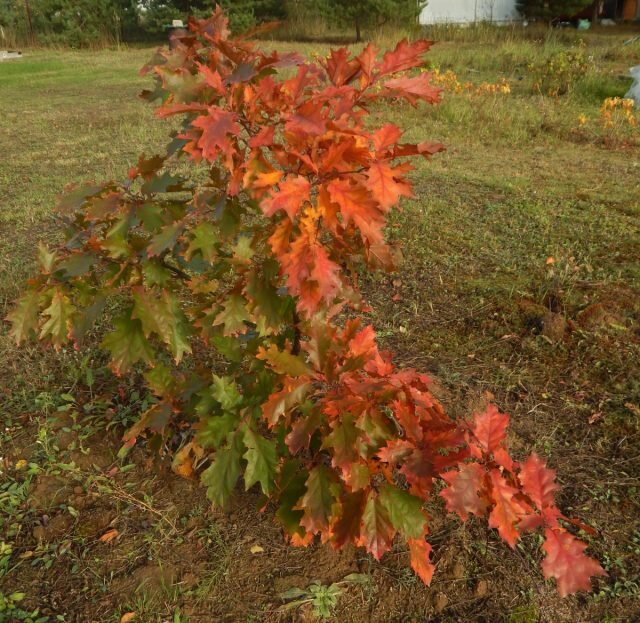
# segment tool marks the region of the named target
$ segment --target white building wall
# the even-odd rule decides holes
[[[516,7],[516,0],[429,0],[420,17],[420,24],[449,23],[472,23],[478,21],[508,22],[520,19]]]

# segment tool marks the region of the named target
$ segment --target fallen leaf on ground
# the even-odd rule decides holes
[[[113,541],[119,534],[119,531],[116,529],[111,529],[101,536],[99,540],[100,541],[104,543],[109,543]]]

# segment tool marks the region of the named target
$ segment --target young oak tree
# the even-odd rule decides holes
[[[176,50],[160,50],[144,71],[155,75],[156,87],[144,96],[159,101],[158,117],[183,116],[182,130],[175,135],[165,156],[141,157],[125,181],[81,187],[65,197],[60,207],[67,240],[53,250],[40,247],[40,272],[10,315],[13,336],[20,343],[34,333],[60,350],[69,340],[80,349],[96,320],[103,315],[112,326],[101,341],[118,376],[141,370],[156,401],[123,438],[130,447],[143,435],[160,445],[171,437],[172,428],[192,426],[195,435],[176,452],[174,466],[181,475],[192,476],[196,462],[209,462],[200,476],[213,503],[224,506],[244,471],[244,488],[259,487],[275,506],[275,515],[294,545],[307,545],[317,536],[337,549],[352,542],[380,559],[398,535],[408,543],[412,568],[427,585],[434,571],[424,505],[440,481],[446,508],[464,521],[471,514],[485,517],[512,548],[526,531],[544,529],[543,575],[556,578],[561,596],[590,588],[590,576],[605,575],[599,564],[584,554],[585,545],[566,529],[568,520],[554,504],[555,474],[535,453],[521,463],[511,459],[505,442],[509,417],[492,406],[463,423],[451,420],[431,393],[429,377],[414,370],[394,367],[389,354],[378,350],[373,329],[357,316],[366,306],[357,288],[357,274],[366,267],[392,269],[399,254],[383,237],[387,215],[403,197],[412,197],[407,158],[432,156],[443,149],[438,143],[402,143],[402,129],[389,123],[375,129],[366,123],[369,108],[384,100],[437,103],[441,96],[426,73],[412,74],[430,47],[429,41],[403,42],[380,58],[371,44],[354,57],[345,49],[334,51],[321,63],[308,63],[295,54],[261,53],[245,38],[230,39],[225,16],[219,8],[211,18],[192,22]],[[194,164],[192,181],[170,172],[170,162],[182,158]]]

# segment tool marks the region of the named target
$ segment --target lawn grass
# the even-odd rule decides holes
[[[603,129],[598,113],[604,97],[625,95],[627,69],[640,54],[640,44],[623,45],[629,34],[599,33],[553,33],[533,37],[490,31],[474,39],[455,30],[432,50],[431,65],[455,72],[461,82],[509,82],[511,94],[475,95],[446,93],[443,105],[434,108],[393,106],[375,111],[375,123],[390,121],[407,128],[407,141],[437,140],[447,144],[447,153],[415,167],[415,197],[393,218],[387,235],[403,244],[406,263],[400,275],[366,275],[363,286],[374,309],[371,318],[383,341],[401,364],[419,366],[437,376],[442,401],[450,412],[461,417],[491,398],[512,415],[512,445],[519,456],[532,449],[547,457],[564,486],[561,507],[597,530],[588,542],[611,576],[597,584],[595,594],[560,600],[540,575],[534,537],[511,552],[478,522],[462,527],[435,505],[431,530],[438,570],[431,589],[424,589],[406,569],[406,552],[395,550],[378,565],[354,550],[337,555],[321,545],[303,551],[286,547],[269,511],[256,512],[257,496],[241,495],[229,513],[209,511],[201,490],[155,465],[143,448],[123,459],[116,456],[121,429],[134,421],[145,400],[135,378],[112,381],[100,353],[49,352],[33,344],[18,350],[8,339],[6,324],[0,331],[2,421],[0,464],[0,593],[24,592],[23,611],[38,609],[52,621],[118,621],[124,613],[136,612],[136,621],[309,621],[310,612],[283,613],[278,595],[293,586],[305,589],[315,578],[329,585],[356,571],[367,576],[365,585],[343,587],[334,619],[341,622],[433,620],[437,621],[632,621],[640,600],[640,156],[636,128]],[[116,52],[33,52],[20,61],[0,64],[0,190],[0,312],[4,317],[35,265],[37,242],[57,239],[54,200],[68,182],[123,177],[142,151],[149,155],[163,148],[169,130],[136,95],[149,81],[137,73],[152,51],[133,49]],[[590,70],[575,80],[569,94],[554,99],[535,91],[528,67],[580,45],[590,59]],[[324,56],[326,45],[269,43],[264,44]],[[99,540],[111,530],[119,531],[111,545]],[[550,330],[549,313],[562,330]]]

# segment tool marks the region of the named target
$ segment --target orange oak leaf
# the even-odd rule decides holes
[[[196,63],[198,70],[205,78],[205,83],[220,95],[225,95],[227,91],[226,87],[224,85],[222,78],[217,70],[213,70],[209,67],[200,63]]]
[[[430,585],[435,568],[430,559],[432,549],[430,544],[422,537],[418,539],[409,539],[408,542],[410,554],[410,563],[412,568],[415,572],[426,585]]]
[[[314,539],[314,535],[312,533],[306,532],[303,537],[296,533],[290,536],[290,542],[293,547],[308,547],[312,543]]]
[[[366,186],[371,192],[373,196],[378,202],[384,211],[388,210],[392,207],[397,204],[401,196],[408,197],[413,197],[411,186],[408,182],[396,179],[399,178],[402,173],[406,172],[406,168],[392,167],[385,161],[372,162],[372,164],[366,174],[367,178]]]
[[[334,262],[330,260],[324,248],[320,245],[315,245],[313,249],[314,263],[311,273],[311,278],[317,283],[319,297],[328,303],[332,301],[336,296],[341,286],[341,281],[339,277],[341,270],[340,266]]]
[[[311,186],[307,179],[303,177],[295,175],[291,175],[279,184],[279,189],[271,192],[261,203],[261,208],[266,216],[271,216],[281,209],[285,211],[292,221],[305,202],[309,201],[310,191]]]
[[[288,410],[302,402],[311,389],[311,384],[307,377],[299,377],[295,378],[285,377],[283,390],[272,393],[262,407],[263,416],[270,426],[275,426]]]
[[[353,222],[360,231],[363,237],[371,244],[378,244],[383,242],[382,230],[384,223],[382,216],[377,212],[375,203],[367,188],[347,180],[339,179],[331,182],[327,187],[331,200],[339,205],[341,213],[347,224]]]
[[[99,539],[100,542],[107,543],[107,544],[112,542],[112,541],[118,537],[119,533],[120,532],[116,529],[111,529],[102,535]]]
[[[459,469],[446,472],[440,476],[450,485],[439,493],[446,500],[446,507],[449,512],[455,512],[465,522],[468,518],[468,513],[472,513],[478,516],[484,513],[488,505],[485,487],[485,471],[478,463],[465,463]]]
[[[518,476],[524,491],[533,502],[538,509],[542,510],[547,507],[553,506],[554,502],[554,493],[560,488],[555,482],[555,471],[547,468],[545,462],[534,453],[532,453],[521,467],[521,470]]]
[[[419,418],[416,414],[415,408],[405,401],[396,400],[392,404],[393,412],[397,421],[404,431],[404,436],[415,442],[420,442],[423,437],[423,432]]]
[[[590,578],[607,575],[599,563],[583,553],[587,546],[565,530],[558,528],[546,528],[545,533],[545,541],[543,546],[546,556],[542,563],[542,568],[545,579],[556,578],[559,595],[564,597],[582,590],[587,591],[591,590]]]
[[[518,489],[511,487],[496,468],[490,471],[491,493],[491,497],[495,505],[489,516],[489,523],[490,527],[496,528],[503,539],[513,548],[520,537],[517,526],[522,516],[526,515],[528,510],[526,506],[518,501],[514,496],[519,493]]]
[[[376,153],[380,153],[387,148],[396,145],[402,134],[401,130],[398,126],[389,123],[376,130],[372,135],[372,140]]]

